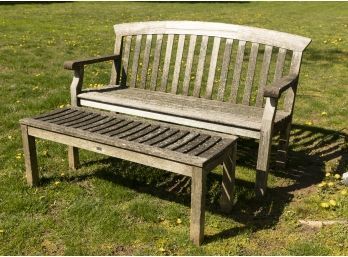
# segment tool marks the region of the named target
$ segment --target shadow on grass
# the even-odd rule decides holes
[[[236,179],[236,193],[238,200],[231,214],[226,215],[219,211],[218,202],[220,194],[221,175],[216,172],[209,173],[207,185],[208,189],[206,209],[212,213],[226,216],[244,225],[244,227],[238,227],[223,231],[219,233],[205,237],[205,242],[215,241],[219,239],[232,237],[244,230],[254,231],[273,227],[278,221],[283,212],[285,206],[292,201],[295,191],[309,188],[323,179],[325,168],[325,163],[330,161],[336,163],[332,171],[336,173],[343,173],[348,166],[348,135],[342,131],[336,131],[315,127],[300,125],[293,125],[289,153],[289,167],[285,170],[279,170],[274,167],[274,156],[272,155],[270,172],[273,176],[286,179],[284,180],[279,179],[274,186],[268,189],[267,196],[262,199],[256,199],[254,195],[254,183]],[[93,174],[67,178],[66,179],[74,181],[84,180],[92,176],[101,178],[132,189],[138,192],[150,194],[165,200],[171,201],[190,206],[190,178],[183,176],[113,158],[106,158],[101,160],[84,163],[84,167],[97,163],[103,166]],[[257,147],[257,141],[246,139],[240,139],[238,146],[238,155],[237,166],[242,166],[254,170],[256,165]],[[42,183],[50,183],[54,178],[48,178]],[[274,144],[273,153],[276,146]]]

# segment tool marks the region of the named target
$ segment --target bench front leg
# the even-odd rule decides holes
[[[271,153],[272,135],[273,125],[276,111],[277,103],[277,98],[266,97],[266,103],[263,116],[261,128],[259,145],[257,162],[256,173],[256,185],[255,183],[256,196],[260,197],[265,195],[267,187],[267,182],[269,165],[270,153]]]
[[[27,183],[31,186],[37,186],[39,183],[39,176],[36,150],[35,137],[28,135],[28,126],[26,125],[21,125],[22,135],[23,146],[25,163],[26,173]]]
[[[207,175],[205,170],[201,168],[193,168],[192,176],[191,193],[191,210],[190,233],[190,238],[194,244],[198,246],[202,243],[204,236],[205,209],[206,182],[206,175]]]
[[[222,188],[222,192],[220,200],[220,207],[223,212],[228,213],[232,210],[234,200],[235,192],[235,176],[236,160],[237,144],[238,143],[234,142],[232,147],[231,148],[227,153],[225,159],[223,163],[223,169]]]
[[[79,167],[79,153],[78,148],[72,146],[68,146],[68,156],[69,168],[73,170],[77,170]]]

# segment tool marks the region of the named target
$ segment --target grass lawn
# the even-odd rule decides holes
[[[240,3],[115,3],[79,2],[75,3],[0,4],[0,255],[271,255],[348,255],[348,224],[337,224],[316,229],[299,225],[299,220],[348,220],[348,196],[342,194],[343,186],[332,176],[348,171],[348,99],[347,65],[348,61],[348,4],[344,2],[300,2],[272,3],[262,2]],[[23,156],[18,119],[47,111],[69,103],[69,89],[72,73],[63,69],[62,64],[66,60],[112,53],[114,40],[113,24],[149,20],[196,20],[232,23],[267,28],[311,37],[313,42],[305,52],[295,110],[290,151],[289,168],[285,171],[275,169],[272,162],[269,180],[269,194],[261,201],[255,200],[253,193],[257,144],[251,140],[240,140],[237,167],[237,204],[230,216],[219,213],[218,203],[221,169],[209,174],[205,240],[203,247],[196,247],[188,241],[190,200],[188,183],[179,176],[85,151],[81,152],[82,168],[75,172],[67,170],[67,147],[45,141],[38,141],[39,165],[43,177],[41,187],[29,188],[25,183]],[[106,83],[110,69],[108,65],[97,65],[86,70],[86,84]],[[337,204],[324,209],[320,204],[334,199]],[[333,182],[332,186],[318,187],[323,180]],[[325,177],[327,172],[333,175]]]

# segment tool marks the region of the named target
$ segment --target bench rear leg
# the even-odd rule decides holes
[[[202,243],[204,235],[205,210],[205,205],[206,183],[206,173],[204,169],[198,168],[193,168],[192,180],[191,191],[191,210],[190,233],[190,238],[194,244],[199,246]]]
[[[235,175],[236,159],[237,145],[238,144],[234,143],[232,148],[231,149],[227,154],[225,159],[223,163],[223,169],[222,188],[222,192],[220,200],[220,207],[223,212],[228,213],[232,210],[235,192]]]
[[[78,169],[79,165],[79,155],[78,148],[72,146],[68,146],[68,154],[69,168],[73,170],[74,170]]]
[[[286,167],[287,163],[288,151],[289,141],[291,129],[291,120],[285,127],[285,128],[280,131],[280,135],[278,148],[277,153],[277,158],[276,162],[278,167],[283,169]]]
[[[24,125],[21,125],[22,135],[23,146],[25,163],[26,173],[27,183],[31,186],[37,186],[39,183],[39,176],[37,160],[36,146],[35,141],[35,137],[28,135],[28,126]]]

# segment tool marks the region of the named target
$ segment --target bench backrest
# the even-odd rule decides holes
[[[186,95],[249,105],[263,106],[263,91],[266,85],[276,79],[291,72],[298,75],[303,51],[311,41],[311,39],[286,33],[263,29],[237,25],[220,23],[185,21],[158,21],[156,22],[145,22],[118,24],[114,26],[116,34],[115,53],[122,55],[122,62],[114,71],[111,78],[111,83],[151,90],[158,90],[175,94]]]

